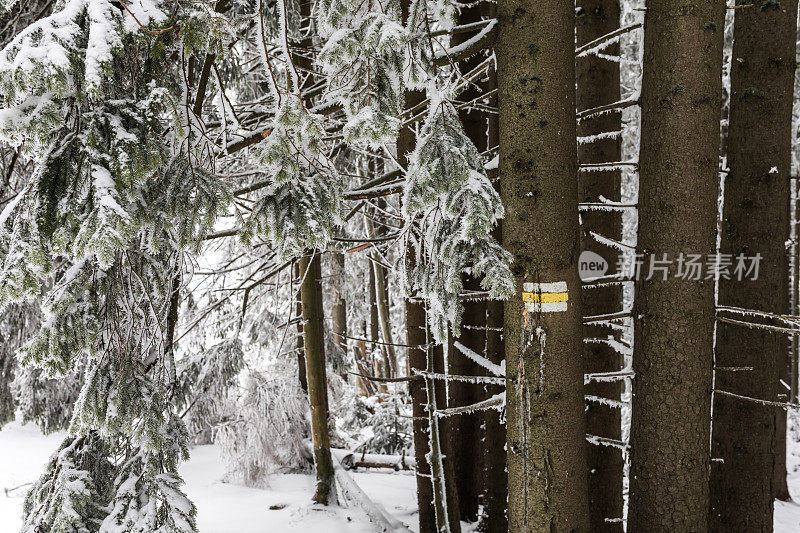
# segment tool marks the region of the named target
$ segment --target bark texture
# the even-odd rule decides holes
[[[505,304],[505,327],[507,382],[509,510],[509,532],[589,531],[588,490],[585,435],[580,288],[577,267],[579,251],[576,126],[575,116],[574,1],[507,0],[498,4],[499,31],[497,49],[501,192],[506,212],[503,228],[503,246],[513,254],[518,292]],[[525,283],[566,282],[569,300],[565,312],[527,312],[521,297]]]
[[[328,428],[328,410],[327,381],[324,342],[324,322],[321,289],[321,266],[319,253],[309,250],[299,261],[301,275],[304,275],[301,287],[302,311],[304,338],[304,347],[312,430],[316,475],[316,490],[313,500],[324,505],[333,504],[337,501],[332,460],[330,450],[330,438]]]
[[[716,203],[720,130],[722,45],[725,0],[649,0],[645,14],[640,171],[638,252],[648,257],[677,259],[677,254],[714,254],[716,241]],[[713,278],[694,281],[678,278],[674,262],[665,281],[660,274],[648,279],[646,270],[636,283],[635,308],[634,378],[632,407],[630,491],[628,531],[706,531],[708,527],[708,488],[713,325],[715,319]]]
[[[292,290],[294,294],[296,283],[298,288],[295,294],[295,318],[297,319],[296,334],[296,350],[298,366],[298,380],[303,391],[307,393],[308,389],[306,370],[305,354],[303,338],[302,305],[302,294],[300,284],[302,279],[302,275],[300,269],[299,261],[295,261],[293,267]]]
[[[588,444],[589,500],[591,528],[595,532],[622,532],[624,523],[606,521],[623,517],[622,483],[624,464],[622,450],[616,447]],[[593,55],[577,59],[577,110],[585,110],[619,101],[621,93],[619,63]],[[618,29],[620,25],[620,0],[579,0],[576,24],[577,45],[581,46]],[[581,214],[582,228],[582,249],[596,253],[608,262],[610,269],[607,275],[613,274],[619,255],[619,250],[598,243],[590,231],[617,241],[622,241],[622,215],[620,211],[589,211]],[[605,172],[582,172],[579,177],[579,202],[598,202],[601,196],[615,202],[621,200],[621,176],[619,171]],[[621,413],[620,408],[589,400],[586,407],[587,433],[621,441]],[[619,312],[622,308],[622,285],[604,284],[583,291],[583,307],[585,316]],[[589,342],[584,345],[585,373],[618,371],[625,365],[622,356],[608,343]],[[578,161],[583,164],[621,161],[621,135],[578,144]],[[589,118],[578,123],[578,136],[593,136],[608,132],[618,132],[622,129],[621,110]],[[594,382],[586,385],[586,395],[620,401],[623,382],[613,382]],[[604,325],[586,327],[585,336],[591,338],[605,338],[618,333]],[[615,56],[619,55],[619,44],[613,44],[603,50],[604,54]]]
[[[794,82],[797,0],[784,0],[778,4],[761,9],[737,9],[734,16],[734,39],[731,69],[731,95],[727,146],[729,171],[725,180],[721,253],[751,257],[760,254],[762,258],[757,279],[719,279],[719,303],[781,314],[789,314],[789,289],[786,279],[789,267],[785,244],[789,237],[789,182],[791,159],[791,117]],[[772,531],[774,500],[773,475],[777,409],[716,394],[713,409],[710,524],[713,531]],[[788,338],[785,334],[720,323],[717,327],[715,385],[717,389],[751,397],[774,400],[780,391],[778,365],[788,351]]]

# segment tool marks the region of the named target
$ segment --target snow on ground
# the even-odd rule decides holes
[[[224,469],[216,446],[201,446],[191,449],[191,459],[180,468],[186,483],[186,492],[198,507],[198,526],[200,533],[261,533],[265,532],[342,533],[374,533],[376,529],[360,510],[309,505],[314,486],[313,476],[291,474],[271,476],[269,488],[257,489],[221,482]],[[19,531],[23,498],[29,484],[38,477],[50,455],[57,449],[64,434],[43,436],[34,425],[24,425],[14,422],[0,430],[0,490],[0,533]],[[372,471],[351,474],[367,495],[416,532],[415,478],[411,473],[388,473]],[[775,502],[775,533],[795,533],[800,531],[800,504],[791,502]],[[800,444],[790,439],[788,466],[790,488],[796,501],[800,503]],[[19,489],[6,491],[22,485]]]
[[[221,482],[225,470],[216,446],[192,447],[190,460],[181,466],[180,472],[186,482],[185,489],[198,508],[197,522],[200,533],[262,533],[266,532],[341,533],[374,533],[376,529],[361,510],[311,505],[310,499],[314,491],[314,480],[312,475],[292,474],[271,476],[268,489],[257,489]],[[58,448],[64,433],[43,436],[35,426],[14,422],[0,430],[0,533],[20,531],[23,499],[30,483],[38,478],[51,454]],[[354,479],[367,495],[416,531],[415,479],[411,473],[375,472],[353,473]],[[24,486],[7,494],[4,489]]]
[[[800,443],[798,439],[800,435],[800,426],[795,429],[789,428],[787,443],[787,461],[788,483],[793,502],[775,501],[774,533],[795,533],[800,531]],[[793,423],[790,417],[790,424],[797,426],[800,422],[800,417],[795,413]]]

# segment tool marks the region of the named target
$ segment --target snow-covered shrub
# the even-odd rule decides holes
[[[304,470],[310,466],[303,442],[309,435],[307,420],[308,401],[296,375],[287,368],[276,367],[266,371],[249,371],[242,379],[237,394],[231,394],[225,407],[225,415],[215,428],[216,440],[220,445],[229,469],[228,480],[244,483],[249,486],[266,486],[269,473]]]

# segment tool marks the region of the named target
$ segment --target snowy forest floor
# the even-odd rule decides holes
[[[197,523],[200,533],[259,533],[266,532],[343,533],[371,533],[377,530],[359,509],[316,506],[309,504],[315,483],[312,476],[300,474],[270,476],[270,486],[265,489],[256,489],[222,482],[224,467],[216,446],[199,446],[191,449],[191,459],[180,467],[186,483],[186,492],[198,507]],[[49,457],[58,446],[64,434],[43,436],[34,425],[24,425],[14,422],[0,430],[0,502],[0,532],[17,532],[21,524],[22,503],[29,484],[37,478]],[[413,474],[370,471],[352,475],[356,482],[374,500],[416,532],[416,511],[415,482]],[[775,533],[795,533],[800,530],[800,503],[775,502]],[[800,444],[790,441],[788,462],[790,489],[796,501],[800,502]]]

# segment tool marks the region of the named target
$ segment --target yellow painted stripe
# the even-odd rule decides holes
[[[523,292],[522,295],[523,302],[532,303],[547,303],[568,302],[568,292],[554,293],[543,293]]]

